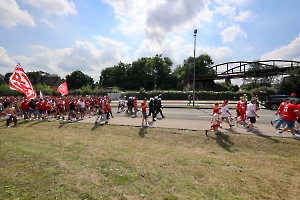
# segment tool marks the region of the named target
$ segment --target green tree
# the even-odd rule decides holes
[[[68,88],[69,90],[78,89],[84,86],[90,85],[91,87],[94,83],[94,82],[93,78],[89,76],[78,70],[75,71],[66,76],[66,80],[68,85]]]
[[[0,85],[3,84],[7,83],[5,82],[5,78],[1,73],[0,75]]]
[[[283,78],[281,82],[276,87],[276,88],[280,94],[290,94],[293,92],[295,92],[299,97],[300,93],[300,83],[299,79],[300,75],[300,68],[296,68],[290,72],[289,75],[289,76]]]
[[[9,73],[11,72],[7,73],[4,75],[4,77],[5,83],[8,84],[9,83],[9,79],[13,73]]]
[[[206,54],[201,54],[201,55],[195,58],[195,76],[196,82],[210,82],[208,81],[204,81],[207,76],[215,75],[215,71],[209,67],[213,64],[213,62],[210,56]],[[181,80],[179,84],[182,86],[191,85],[189,86],[193,85],[194,65],[194,57],[189,57],[188,59],[184,60],[183,65],[178,65],[174,71],[174,75],[180,80]],[[198,89],[197,85],[199,85],[200,84],[196,84],[196,89]]]

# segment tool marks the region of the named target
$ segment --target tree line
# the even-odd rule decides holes
[[[96,83],[93,78],[78,70],[72,72],[62,79],[59,75],[47,73],[43,71],[27,72],[26,73],[33,86],[37,88],[49,87],[55,90],[63,81],[67,81],[69,90],[74,90],[82,88],[93,90],[103,88],[116,88],[119,90],[127,91],[142,90],[146,91],[159,90],[172,90],[191,91],[193,87],[194,66],[195,70],[196,82],[195,87],[196,91],[203,90],[228,91],[232,91],[236,92],[242,89],[246,91],[268,90],[269,93],[280,93],[285,94],[291,92],[296,92],[300,93],[299,85],[300,69],[296,69],[292,71],[290,76],[284,78],[278,83],[274,84],[274,77],[267,76],[258,78],[256,77],[247,77],[246,82],[240,87],[232,84],[230,79],[226,79],[224,83],[214,83],[214,81],[200,81],[207,75],[215,74],[215,72],[211,67],[214,63],[210,56],[206,54],[202,54],[197,57],[189,57],[183,61],[183,64],[179,64],[173,71],[172,68],[173,63],[170,58],[157,55],[150,57],[143,57],[131,63],[126,63],[120,62],[113,66],[107,67],[99,72],[99,79]],[[0,76],[0,84],[8,84],[12,72]],[[265,67],[255,63],[250,70],[258,70]],[[201,88],[201,84],[213,85],[211,88]]]

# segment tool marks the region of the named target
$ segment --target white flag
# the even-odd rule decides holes
[[[41,91],[40,92],[40,99],[43,99],[43,95]]]

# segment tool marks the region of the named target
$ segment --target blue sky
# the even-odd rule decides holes
[[[0,73],[12,72],[18,61],[26,71],[33,71],[40,70],[59,75],[63,78],[72,71],[80,70],[94,78],[97,82],[102,69],[113,66],[119,62],[131,63],[139,58],[163,53],[163,57],[168,57],[174,62],[173,69],[185,59],[193,55],[194,45],[193,31],[197,28],[196,47],[196,55],[203,53],[210,54],[215,64],[233,61],[246,61],[274,59],[300,60],[300,26],[299,22],[300,1],[290,0],[281,1],[275,0],[138,0],[0,0]]]

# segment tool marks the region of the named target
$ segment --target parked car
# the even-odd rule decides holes
[[[287,98],[291,99],[295,99],[297,100],[297,104],[299,104],[300,103],[300,99],[296,97],[292,97],[289,95],[269,95],[271,96],[267,96],[261,103],[261,105],[268,109],[277,110],[280,104],[281,103],[287,99]]]

